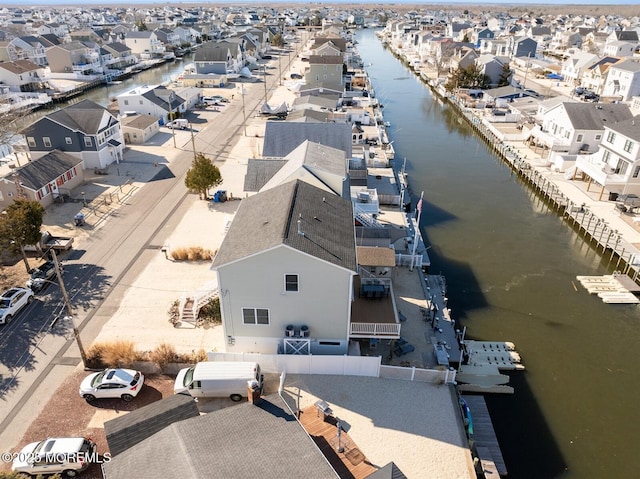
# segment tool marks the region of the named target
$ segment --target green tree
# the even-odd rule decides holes
[[[17,199],[4,210],[0,216],[0,243],[5,248],[14,254],[20,254],[25,264],[27,271],[31,270],[28,260],[24,251],[24,246],[29,245],[38,244],[42,237],[41,230],[42,222],[45,211],[42,205],[38,202],[33,200]]]
[[[455,90],[458,88],[470,88],[485,89],[490,86],[490,79],[488,75],[482,73],[480,69],[477,65],[471,65],[466,68],[459,68],[454,72],[452,74],[449,80],[445,85],[445,89],[450,92]]]
[[[508,64],[504,64],[502,70],[501,75],[497,86],[499,87],[504,86],[509,86],[512,75],[512,72]]]
[[[285,45],[285,42],[283,37],[280,33],[276,33],[273,37],[271,41],[271,44],[276,47],[281,48]]]
[[[189,190],[199,193],[200,198],[208,200],[207,192],[209,188],[220,185],[223,181],[218,167],[212,164],[210,160],[201,153],[198,153],[192,163],[191,168],[187,171],[185,179],[185,184]]]
[[[137,26],[138,31],[147,31],[148,29],[148,28],[144,22],[145,21],[139,20],[135,22],[136,28]]]

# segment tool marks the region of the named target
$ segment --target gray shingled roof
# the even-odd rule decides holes
[[[79,131],[89,134],[94,134],[98,133],[104,113],[107,112],[106,108],[90,100],[84,100],[75,104],[47,115],[46,118],[61,124],[72,130]]]
[[[301,122],[320,123],[324,123],[329,121],[329,113],[324,111],[320,111],[308,109],[302,109],[300,110],[295,110],[288,114],[286,120],[288,122]]]
[[[207,42],[195,52],[194,61],[200,62],[221,61],[227,62],[227,52],[230,52],[232,56],[236,55],[239,47],[237,43],[224,41],[220,42]]]
[[[183,98],[178,95],[172,90],[169,89],[164,86],[160,85],[142,94],[148,100],[164,109],[168,112],[175,109],[185,101]],[[169,100],[173,94],[173,100]]]
[[[278,395],[264,397],[257,405],[246,403],[229,407],[173,424],[118,455],[103,465],[105,479],[117,479],[135,477],[158,477],[190,479],[214,479],[245,478],[280,479],[284,478],[327,479],[339,477]]]
[[[612,104],[567,102],[562,104],[575,130],[602,130],[605,124],[611,126],[621,121],[628,120],[633,116],[628,106],[624,104]]]
[[[15,74],[20,74],[40,69],[44,68],[43,67],[34,63],[29,60],[17,60],[12,62],[0,62],[0,67],[6,70]]]
[[[284,159],[255,159],[251,158],[248,160],[247,171],[245,175],[243,191],[252,192],[257,192],[272,178],[274,174],[282,168],[288,161]]]
[[[640,142],[640,115],[639,115],[627,120],[618,122],[614,125],[608,125],[611,129],[632,140]]]
[[[326,191],[299,180],[295,180],[259,193],[243,200],[213,262],[213,268],[250,256],[281,245],[285,245],[341,267],[356,271],[356,261],[353,214],[351,201],[331,194]],[[298,220],[300,220],[300,229],[304,234],[298,234]]]
[[[293,107],[299,107],[300,105],[304,105],[309,104],[317,106],[321,108],[326,108],[332,110],[336,108],[338,103],[338,99],[320,96],[310,95],[305,95],[294,99]]]
[[[193,397],[183,394],[177,394],[152,403],[122,416],[117,417],[104,423],[104,430],[111,455],[116,456],[172,424],[179,421],[199,416],[198,408]]]
[[[352,156],[352,138],[350,125],[343,123],[326,123],[322,124],[314,123],[292,122],[267,121],[264,140],[263,157],[284,157],[306,140],[308,140],[342,150],[348,158]]]
[[[51,182],[72,168],[82,163],[82,159],[58,150],[54,150],[37,160],[32,161],[14,171],[19,174],[22,184],[29,189],[36,190]],[[10,178],[11,174],[4,177]]]

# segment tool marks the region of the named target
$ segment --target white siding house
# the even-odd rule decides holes
[[[285,343],[291,341],[297,343],[303,354],[346,354],[348,347],[354,276],[356,272],[356,255],[353,216],[351,202],[299,180],[294,180],[244,199],[214,260],[212,269],[216,272],[227,352],[283,353],[287,351]]]

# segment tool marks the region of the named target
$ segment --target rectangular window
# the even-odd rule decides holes
[[[624,150],[625,152],[630,153],[634,146],[634,142],[630,141],[631,140],[627,140],[625,141]]]
[[[285,274],[285,291],[288,292],[299,292],[298,276],[297,274]]]
[[[92,145],[92,141],[91,137],[84,137],[84,143],[86,147],[91,147]]]
[[[43,142],[45,147],[52,147],[50,137],[43,137]]]
[[[261,308],[242,308],[243,322],[245,324],[252,324],[269,325],[269,310]]]
[[[124,104],[128,106],[129,104],[129,102],[126,98],[124,101]]]
[[[638,178],[638,177],[640,174],[640,166],[636,166],[634,169],[633,174],[633,178]]]
[[[577,135],[576,141],[578,142],[582,142],[583,138],[583,136],[584,135],[581,134]]]
[[[625,175],[627,170],[629,166],[629,163],[621,159],[618,159],[618,163],[616,169],[616,174],[623,175]]]
[[[34,137],[27,137],[28,145],[28,146],[33,148],[36,147],[36,142]]]
[[[611,144],[615,141],[615,137],[616,137],[615,133],[610,131],[607,136],[607,142]]]
[[[611,156],[611,152],[609,150],[605,150],[603,154],[603,160],[606,164],[607,163]]]
[[[595,140],[597,140],[597,141],[601,140],[602,137],[603,136],[599,134],[595,136]]]
[[[72,140],[71,137],[65,137],[65,142],[67,145],[71,145],[72,144]]]

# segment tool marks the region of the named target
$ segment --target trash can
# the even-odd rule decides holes
[[[619,193],[614,192],[610,192],[608,198],[609,201],[616,201],[618,199]]]

